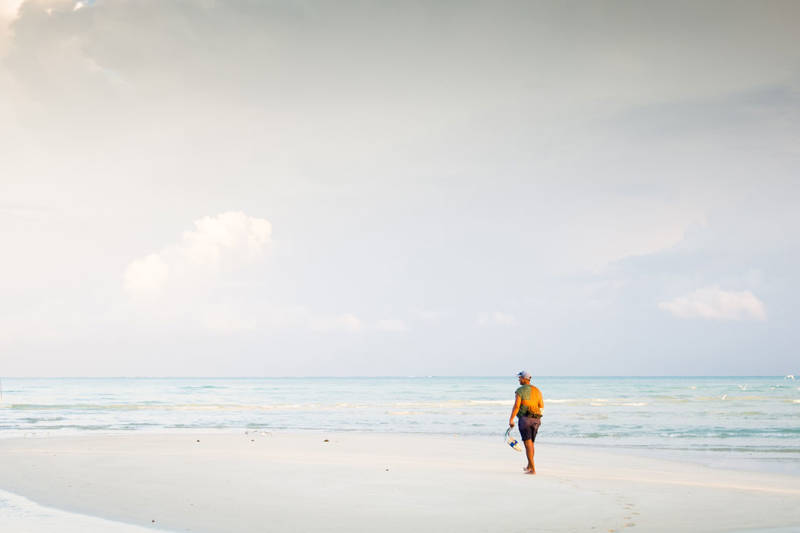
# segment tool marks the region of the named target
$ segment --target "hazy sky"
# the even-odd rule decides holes
[[[800,36],[800,2],[635,1],[574,2],[151,0],[0,0],[0,375],[506,375],[525,367],[535,375],[648,374],[782,374],[800,371]]]

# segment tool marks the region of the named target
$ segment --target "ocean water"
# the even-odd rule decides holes
[[[37,379],[31,378],[3,378],[0,402],[0,438],[99,433],[205,431],[357,431],[461,435],[502,440],[517,385],[514,377],[428,377],[420,378],[242,378],[238,379],[170,378]],[[762,469],[800,475],[800,382],[780,377],[682,377],[646,378],[545,377],[534,380],[545,396],[544,418],[536,443],[557,443],[663,456],[725,467]],[[0,522],[2,529],[21,533],[60,532],[132,533],[153,530],[43,507],[20,496],[0,491]]]
[[[192,430],[282,431],[293,430],[386,432],[462,435],[503,438],[517,385],[515,377],[389,377],[379,378],[5,378],[0,406],[0,437],[57,435],[98,432],[168,432]],[[800,381],[777,377],[535,377],[545,399],[544,416],[537,443],[552,442],[676,456],[724,466],[746,462],[750,467],[800,473]]]

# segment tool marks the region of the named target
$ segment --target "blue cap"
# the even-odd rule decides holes
[[[518,378],[529,379],[531,378],[531,374],[529,372],[525,371],[519,371],[517,375]]]

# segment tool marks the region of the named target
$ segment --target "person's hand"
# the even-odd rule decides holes
[[[513,419],[510,419],[509,421],[509,425],[510,427],[514,427],[515,423]]]

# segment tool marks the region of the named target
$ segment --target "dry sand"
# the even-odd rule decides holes
[[[489,531],[666,531],[738,531],[754,528],[800,527],[800,478],[795,476],[711,469],[693,464],[539,443],[536,456],[538,476],[523,475],[524,458],[495,439],[373,434],[184,434],[161,435],[131,434],[115,436],[20,438],[0,440],[0,488],[52,507],[165,530],[205,532],[324,531]]]

